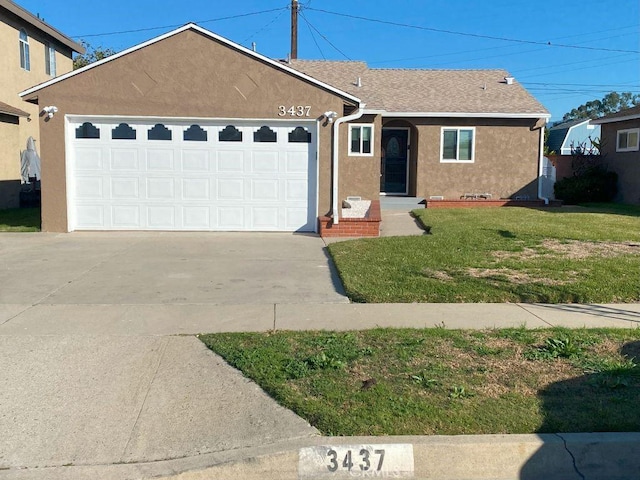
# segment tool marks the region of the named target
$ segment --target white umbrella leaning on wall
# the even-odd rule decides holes
[[[41,180],[41,160],[37,153],[35,146],[35,140],[30,136],[27,141],[26,150],[21,152],[21,171],[22,183],[30,184],[30,179],[35,177],[37,181]]]

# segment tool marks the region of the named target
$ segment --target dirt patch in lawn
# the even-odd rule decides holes
[[[583,259],[595,256],[603,258],[608,258],[627,254],[636,255],[640,255],[640,243],[628,242],[592,242],[572,240],[566,241],[561,241],[553,239],[546,239],[537,248],[526,247],[520,252],[497,251],[492,254],[497,260],[510,259],[533,259],[546,256],[560,256],[569,259]]]
[[[425,277],[445,282],[452,281],[453,277],[446,272],[442,271],[435,270],[429,269],[425,269],[424,268],[423,273]]]
[[[549,286],[570,284],[576,281],[578,273],[571,271],[564,272],[566,278],[562,280],[544,277],[540,277],[523,271],[519,271],[507,268],[482,269],[480,268],[467,268],[465,271],[467,275],[475,278],[479,278],[501,280],[506,280],[514,284],[525,284],[536,283]]]

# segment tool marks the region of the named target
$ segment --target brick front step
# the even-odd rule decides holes
[[[425,206],[427,208],[476,208],[499,207],[511,206],[536,208],[543,207],[558,207],[562,206],[562,202],[557,200],[550,201],[549,205],[545,205],[544,200],[515,200],[509,199],[489,200],[485,199],[471,200],[463,200],[427,200]]]
[[[332,217],[322,216],[318,218],[319,224],[319,232],[321,237],[378,237],[380,231],[381,213],[379,200],[372,200],[369,212],[367,218],[340,218],[338,225],[334,224]]]

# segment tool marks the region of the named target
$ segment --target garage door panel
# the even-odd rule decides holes
[[[245,215],[245,211],[244,207],[217,207],[218,228],[225,230],[241,230],[246,229]]]
[[[182,199],[187,200],[194,200],[209,201],[211,200],[210,185],[210,181],[207,179],[182,179]]]
[[[75,194],[77,199],[100,199],[104,198],[103,181],[103,177],[99,176],[77,176],[75,184]]]
[[[76,160],[75,169],[79,172],[86,171],[91,172],[103,170],[103,153],[101,148],[94,148],[78,147],[76,150]]]
[[[104,134],[99,138],[70,139],[69,171],[71,176],[70,215],[72,229],[115,230],[203,230],[314,231],[316,227],[316,158],[314,133],[310,144],[290,140],[290,133],[298,126],[289,122],[205,121],[195,123],[166,120],[162,122],[122,119],[103,121],[84,118],[82,122],[71,122],[74,130],[88,120]],[[163,127],[150,139],[150,132],[159,122]],[[266,125],[269,129],[257,136],[253,135]],[[129,128],[120,127],[114,140],[113,133],[123,123]],[[264,140],[273,138],[273,132],[278,141],[274,142]]]
[[[76,212],[76,219],[79,224],[86,225],[86,228],[92,227],[105,229],[104,207],[99,205],[82,205],[77,207]]]
[[[251,173],[260,174],[276,174],[280,171],[279,164],[279,151],[269,151],[261,152],[254,152],[252,158]]]
[[[285,200],[288,202],[300,202],[306,200],[308,197],[308,182],[304,179],[296,179],[292,180],[287,180],[285,183],[286,187],[285,192]]]
[[[279,181],[276,179],[253,179],[251,182],[251,200],[254,200],[266,202],[277,202],[279,198]]]
[[[147,225],[153,229],[165,229],[172,230],[176,228],[176,212],[174,207],[170,206],[149,206],[147,209]]]
[[[118,149],[114,148],[111,149],[110,168],[114,171],[138,171],[140,168],[139,157],[139,153],[137,149]]]
[[[217,182],[217,200],[243,200],[245,195],[244,183],[244,179],[240,178],[229,178],[225,179],[219,179]]]
[[[176,199],[175,191],[175,181],[173,177],[169,177],[165,178],[151,178],[147,179],[146,197],[151,200],[156,200],[171,201]]]
[[[300,229],[300,225],[304,225],[308,227],[311,222],[308,218],[307,209],[303,208],[285,208],[285,219],[284,230],[293,230],[295,231]],[[303,231],[307,231],[304,228]]]
[[[110,179],[110,198],[115,200],[130,199],[140,199],[139,180],[137,177],[114,177]]]
[[[309,158],[309,151],[297,151],[292,152],[286,152],[286,173],[295,173],[306,174],[308,170]]]
[[[147,172],[154,172],[161,171],[170,172],[174,170],[174,153],[173,149],[147,149]]]
[[[279,213],[278,209],[263,207],[254,207],[251,209],[252,223],[253,227],[258,230],[280,230]]]
[[[136,229],[141,226],[140,221],[141,216],[140,213],[140,206],[132,205],[116,205],[111,207],[111,226],[118,228],[125,228]]]
[[[185,172],[197,173],[198,172],[206,174],[210,171],[210,165],[209,152],[205,150],[184,150],[182,153],[182,170]]]
[[[183,225],[186,230],[209,230],[213,224],[211,221],[212,211],[211,207],[207,206],[198,207],[193,206],[189,207],[183,207],[182,211]]]
[[[225,150],[217,152],[217,166],[216,171],[222,173],[239,173],[244,172],[245,168],[244,163],[244,159],[245,153],[242,151]]]

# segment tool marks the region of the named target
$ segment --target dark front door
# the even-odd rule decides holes
[[[408,139],[409,133],[408,129],[401,129],[383,128],[382,134],[381,182],[380,187],[380,193],[404,195],[408,193],[407,187],[408,159]]]

